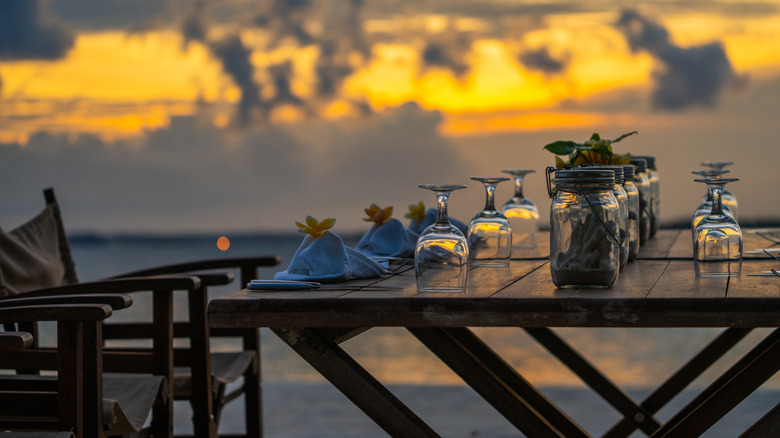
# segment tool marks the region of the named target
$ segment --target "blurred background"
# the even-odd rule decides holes
[[[466,222],[484,206],[484,189],[470,176],[501,176],[501,169],[536,169],[526,180],[525,193],[539,208],[545,225],[549,206],[543,170],[555,160],[542,146],[557,140],[585,141],[595,132],[610,140],[633,130],[639,133],[614,145],[615,152],[655,156],[661,179],[661,225],[686,225],[705,190],[690,174],[704,161],[733,160],[731,190],[739,199],[741,224],[780,223],[778,113],[780,98],[780,0],[523,1],[503,0],[0,0],[0,227],[9,231],[43,209],[42,188],[55,187],[82,281],[154,265],[221,255],[215,237],[230,236],[230,255],[280,254],[283,265],[260,272],[266,279],[285,267],[301,239],[294,224],[307,216],[337,218],[335,229],[352,246],[367,227],[362,210],[372,204],[395,207],[394,216],[401,219],[411,203],[433,206],[433,194],[417,187],[422,183],[468,184],[450,199],[450,215]],[[460,392],[462,382],[402,330],[378,329],[345,347],[385,383],[408,386],[409,398],[449,436],[510,436],[509,424],[486,414],[478,397]],[[323,436],[333,428],[341,436],[383,436],[372,424],[265,329],[263,365],[269,436]],[[644,390],[676,369],[674,358],[693,354],[718,331],[559,330],[620,385]],[[583,384],[518,329],[480,330],[478,334],[555,400],[573,405],[573,418],[598,432],[618,417],[600,402],[582,398]],[[758,401],[737,413],[737,425],[751,424],[778,400],[775,378]],[[498,187],[498,204],[512,196],[509,182]],[[177,430],[188,428],[188,415],[177,415]],[[143,313],[149,306],[141,302],[130,310]],[[726,425],[717,436],[736,436]],[[238,284],[212,293],[230,293]],[[715,366],[709,378],[726,368]],[[417,393],[433,394],[434,403]]]
[[[586,141],[594,131],[609,139],[634,130],[640,133],[615,145],[615,152],[656,156],[662,185],[661,223],[686,222],[705,190],[690,174],[704,160],[733,160],[732,176],[741,180],[728,188],[739,197],[741,223],[779,218],[777,112],[780,100],[780,2],[775,0],[694,2],[670,0],[618,2],[611,1],[439,0],[5,0],[0,3],[0,197],[4,200],[0,225],[9,230],[42,208],[41,188],[55,186],[70,232],[214,232],[296,231],[295,222],[308,216],[337,218],[336,233],[365,230],[363,207],[393,205],[399,219],[410,205],[421,200],[432,207],[434,196],[416,186],[421,183],[470,183],[469,189],[452,195],[451,215],[467,222],[484,204],[484,190],[468,177],[499,175],[504,168],[530,168],[538,171],[526,179],[526,195],[537,203],[546,224],[549,205],[542,170],[554,160],[542,146],[556,140]],[[498,203],[512,196],[509,183],[498,186]]]

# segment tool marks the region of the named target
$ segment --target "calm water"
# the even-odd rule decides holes
[[[428,402],[414,401],[431,419],[431,425],[439,421],[451,429],[444,436],[516,436],[506,421],[482,411],[489,412],[483,401],[462,383],[460,379],[403,329],[377,328],[345,343],[343,347],[382,382],[416,401],[422,393],[434,398]],[[276,253],[283,258],[280,266],[261,270],[260,277],[271,278],[275,272],[284,269],[301,240],[301,234],[285,235],[249,235],[229,236],[232,245],[225,253],[216,248],[217,236],[106,236],[80,235],[71,237],[72,249],[81,281],[86,281],[145,267],[202,258],[227,257]],[[262,373],[268,385],[265,389],[265,409],[270,419],[266,429],[269,436],[328,436],[323,430],[338,419],[342,422],[357,422],[350,435],[345,435],[342,428],[338,436],[384,436],[362,413],[349,405],[347,400],[268,331],[263,329]],[[680,358],[693,355],[720,330],[713,329],[683,330],[669,329],[555,329],[558,333],[621,386],[640,393],[673,373]],[[574,404],[577,412],[592,433],[612,423],[616,415],[610,407],[592,399],[584,385],[522,330],[509,328],[474,328],[475,332],[534,384],[544,388],[556,402]],[[760,417],[780,400],[780,381],[776,378],[764,384],[767,391],[734,414],[738,425]],[[693,385],[703,387],[736,360],[738,354],[746,352],[766,331],[760,329],[743,340],[734,353],[722,360]],[[133,307],[114,316],[120,318],[148,314],[149,300],[136,299]],[[240,412],[229,409],[221,428],[231,430],[241,427]],[[211,291],[213,297],[235,291],[240,285],[235,284]],[[176,430],[187,430],[187,414],[178,414]],[[460,409],[457,421],[434,419]],[[360,236],[342,236],[347,245],[354,246]],[[311,417],[305,425],[295,421],[296,413]],[[184,315],[183,303],[178,302],[177,315]],[[213,349],[229,349],[231,345],[217,344]],[[727,432],[709,436],[734,436]],[[177,410],[186,410],[187,406],[177,406]],[[302,404],[300,394],[307,394]],[[685,396],[675,403],[683,403]],[[754,408],[769,403],[765,408]]]

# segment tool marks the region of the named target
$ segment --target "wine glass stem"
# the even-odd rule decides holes
[[[718,215],[723,213],[722,206],[722,200],[721,196],[724,189],[722,186],[712,186],[711,189],[713,205],[712,209],[712,213]]]
[[[489,211],[495,211],[495,194],[496,184],[485,183],[486,195],[486,202],[484,210]]]
[[[518,176],[514,178],[515,192],[515,197],[519,198],[523,198],[523,178],[522,176]]]
[[[448,200],[450,193],[448,192],[436,192],[438,213],[437,224],[441,225],[449,223],[447,210],[448,206]]]

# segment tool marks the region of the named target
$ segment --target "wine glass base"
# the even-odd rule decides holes
[[[471,259],[469,263],[473,267],[483,266],[494,267],[505,267],[509,265],[509,259],[499,259],[501,260],[493,259],[479,260]]]
[[[694,261],[695,273],[696,277],[739,277],[741,273],[741,261]]]
[[[451,287],[418,287],[418,292],[444,293],[461,293],[465,292],[465,288]]]

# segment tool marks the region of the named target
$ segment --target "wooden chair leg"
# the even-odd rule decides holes
[[[57,326],[58,373],[62,376],[71,376],[71,378],[61,378],[57,380],[57,395],[58,427],[62,430],[72,430],[77,438],[95,437],[94,433],[85,433],[84,415],[85,415],[83,378],[84,374],[83,357],[83,322],[60,321]]]
[[[154,371],[155,375],[165,376],[162,394],[153,408],[152,429],[154,438],[173,437],[173,351],[172,346],[173,332],[172,291],[153,291],[153,319],[155,327],[153,341]]]
[[[248,368],[244,375],[245,414],[246,428],[246,434],[247,438],[262,438],[263,434],[261,377],[260,345],[259,329],[249,329],[247,334],[244,338],[244,349],[252,348],[255,352],[255,358],[252,364]]]
[[[216,438],[216,420],[212,392],[212,384],[210,360],[209,333],[207,322],[207,294],[205,288],[189,292],[190,349],[191,355],[191,378],[192,392],[191,403],[193,410],[193,425],[195,438]]]
[[[252,329],[247,329],[243,337],[243,346],[244,350],[251,350],[255,351],[255,364],[248,369],[244,376],[245,416],[246,434],[247,438],[262,438],[263,434],[262,401],[261,358],[261,351],[260,330],[256,328]],[[257,266],[241,267],[240,274],[242,287],[254,279],[258,278],[258,270]]]

